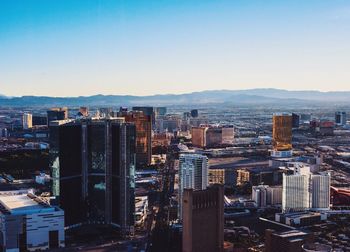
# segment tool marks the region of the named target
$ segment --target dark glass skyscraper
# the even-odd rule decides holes
[[[197,109],[192,109],[194,110],[190,110],[192,111],[190,112],[192,117],[195,118],[197,118],[199,114]]]
[[[47,111],[47,121],[48,125],[49,125],[51,121],[60,120],[64,120],[68,119],[68,108],[66,107],[62,107],[64,108],[51,108],[51,109]]]
[[[54,182],[53,191],[58,197],[60,206],[65,210],[66,226],[70,226],[82,223],[112,224],[120,227],[124,230],[134,224],[134,184],[135,162],[135,143],[136,133],[134,124],[125,123],[123,119],[111,119],[95,120],[88,119],[69,122],[62,125],[51,125],[50,130],[51,136],[51,148],[52,166]]]
[[[292,128],[299,128],[300,122],[300,116],[298,114],[292,113]]]

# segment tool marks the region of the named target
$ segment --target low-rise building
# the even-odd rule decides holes
[[[260,185],[258,186],[253,186],[252,189],[252,200],[256,202],[257,207],[259,207],[264,208],[262,207],[281,205],[282,203],[282,186],[276,186]]]
[[[0,231],[1,235],[0,244],[0,250],[5,252],[9,251],[13,252],[45,250],[64,247],[65,243],[64,228],[64,211],[56,207],[49,205],[31,193],[24,194],[20,191],[9,191],[11,192],[1,193],[0,198]]]
[[[148,196],[138,196],[140,197],[135,197],[135,225],[138,226],[144,223],[145,220],[147,216],[148,208]]]
[[[236,183],[238,186],[243,185],[248,182],[250,181],[250,172],[245,169],[238,169],[237,172],[237,183]]]
[[[208,172],[208,179],[209,185],[214,184],[221,184],[227,187],[228,187],[232,186],[236,184],[236,171],[233,169],[217,168],[215,169],[209,169]]]
[[[291,213],[276,213],[275,217],[275,221],[291,226],[307,226],[311,225],[327,220],[327,213],[323,212],[295,212]]]
[[[268,229],[266,230],[265,231],[265,251],[268,252],[275,252],[279,251],[290,252],[302,252],[302,245],[305,243],[311,242],[313,241],[313,237],[312,233],[307,233],[303,231],[296,230],[292,230],[283,232],[275,232],[274,230]]]

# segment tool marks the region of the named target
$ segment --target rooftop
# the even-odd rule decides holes
[[[29,194],[8,194],[4,195],[0,195],[0,203],[2,207],[1,207],[0,211],[4,214],[10,214],[14,215],[27,214],[42,212],[47,212],[54,211],[54,208],[44,203],[36,198],[36,196]]]
[[[308,233],[302,231],[296,230],[292,230],[284,232],[278,233],[277,232],[278,236],[286,238],[300,239],[296,237],[298,237],[308,235]]]
[[[291,218],[302,218],[306,217],[317,216],[321,215],[321,213],[315,212],[292,212],[290,213],[279,213],[279,215],[280,215]]]

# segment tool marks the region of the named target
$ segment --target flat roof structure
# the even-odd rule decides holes
[[[0,195],[0,202],[1,206],[0,211],[4,214],[18,215],[25,214],[29,214],[43,212],[50,212],[55,211],[54,207],[50,206],[38,199],[35,195],[29,194],[16,194],[10,195],[6,194],[8,195]]]
[[[292,212],[290,213],[277,213],[285,217],[292,218],[305,218],[315,216],[319,216],[322,214],[318,212]]]

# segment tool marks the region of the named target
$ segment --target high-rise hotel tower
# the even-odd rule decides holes
[[[86,119],[70,121],[59,121],[51,122],[50,129],[51,147],[50,151],[53,181],[53,192],[58,198],[60,207],[65,211],[65,223],[68,227],[76,225],[89,223],[102,224],[111,224],[125,230],[134,223],[134,185],[135,151],[135,124],[125,123],[123,118],[111,118],[109,119]]]
[[[292,175],[287,175],[283,174],[282,202],[282,212],[298,211],[302,211],[311,209],[316,211],[329,210],[330,206],[330,183],[331,181],[329,173],[325,173],[315,174],[298,172]]]
[[[272,154],[271,152],[272,157],[288,157],[292,156],[292,115],[287,113],[281,113],[277,114],[273,114],[273,128],[272,132],[273,142],[273,147]]]
[[[207,188],[208,184],[208,159],[206,156],[198,154],[180,154],[179,161],[179,178],[180,182],[179,189],[179,206],[180,220],[182,217],[182,197],[184,189],[203,190]]]

